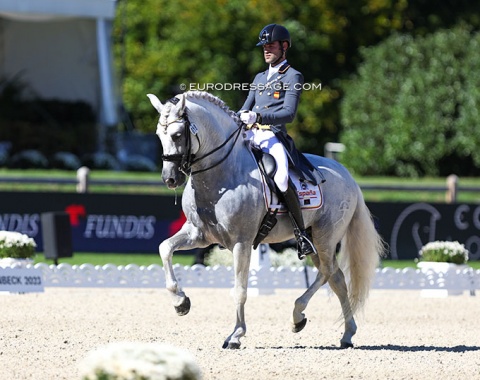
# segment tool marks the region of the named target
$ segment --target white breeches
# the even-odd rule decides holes
[[[268,130],[263,130],[255,128],[252,128],[246,131],[246,139],[250,140],[254,145],[258,146],[261,150],[270,154],[273,156],[276,162],[277,169],[273,179],[281,192],[286,192],[288,188],[288,157],[285,148],[272,131]]]

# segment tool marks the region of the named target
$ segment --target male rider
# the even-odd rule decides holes
[[[300,260],[316,251],[306,231],[297,192],[288,175],[289,162],[293,165],[303,179],[316,184],[323,182],[322,176],[295,147],[294,142],[291,137],[287,134],[286,123],[292,122],[295,116],[303,85],[303,75],[289,65],[286,59],[286,53],[291,44],[291,38],[287,28],[277,24],[269,24],[263,28],[259,35],[257,46],[262,46],[265,61],[269,66],[268,70],[258,73],[250,87],[249,94],[240,112],[240,118],[247,126],[246,137],[263,150],[271,154],[275,158],[277,169],[273,179],[282,194],[294,226],[294,231],[298,244],[298,252]]]

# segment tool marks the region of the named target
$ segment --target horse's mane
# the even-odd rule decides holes
[[[243,123],[242,122],[235,111],[232,111],[224,101],[217,97],[207,92],[201,91],[189,91],[184,93],[187,99],[197,99],[204,100],[208,102],[213,104],[225,112],[229,117],[233,119],[235,123],[239,126]]]

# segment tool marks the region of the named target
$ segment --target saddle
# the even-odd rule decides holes
[[[274,177],[277,168],[274,157],[255,146],[251,145],[251,152],[257,163],[262,178],[263,190],[267,211],[261,223],[258,231],[253,243],[253,247],[255,250],[275,226],[277,222],[276,214],[287,213],[284,203],[282,193],[275,184]],[[319,185],[314,185],[299,177],[295,170],[290,170],[289,177],[289,186],[296,189],[302,209],[311,209],[320,208],[323,204],[323,195]]]

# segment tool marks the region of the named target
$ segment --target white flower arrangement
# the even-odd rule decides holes
[[[112,343],[92,351],[80,362],[79,367],[80,379],[85,380],[198,380],[202,377],[200,369],[192,354],[182,349],[170,345],[164,344],[129,342],[121,342],[119,343]]]
[[[35,243],[34,239],[29,237],[28,235],[17,232],[5,231],[0,231],[0,258],[32,258],[35,254],[36,243]]]
[[[419,252],[420,261],[441,262],[451,263],[458,264],[465,264],[468,260],[469,252],[464,246],[457,241],[452,242],[450,241],[436,241],[425,244]]]

